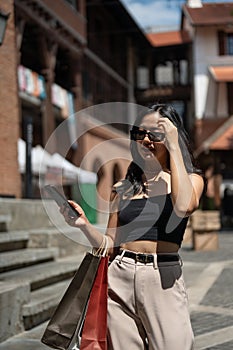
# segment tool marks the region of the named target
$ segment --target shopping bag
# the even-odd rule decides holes
[[[82,331],[81,338],[80,350],[107,350],[107,294],[108,284],[107,280],[108,260],[108,256],[101,258],[95,280],[93,285],[88,304],[86,314]]]
[[[82,327],[85,314],[86,308],[90,294],[101,258],[101,255],[97,255],[89,252],[86,254],[77,271],[49,322],[41,339],[42,343],[56,349],[66,350],[68,349],[74,335],[79,333],[79,328]]]

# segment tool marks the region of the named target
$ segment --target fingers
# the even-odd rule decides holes
[[[69,205],[63,205],[61,208],[60,206],[60,211],[68,225],[76,227],[80,227],[86,224],[88,221],[82,208],[75,202],[71,200],[68,200],[69,204],[76,210],[78,215],[77,216],[73,214],[70,207],[69,209]]]
[[[75,226],[75,223],[77,218],[68,216],[69,217],[65,219],[67,223],[71,226]]]
[[[167,129],[176,129],[175,125],[167,118],[162,117],[160,118],[159,118],[158,122],[158,126],[159,126],[165,131]]]
[[[75,202],[71,200],[68,200],[68,201],[74,208],[75,209],[78,211],[79,211],[81,207]]]
[[[63,216],[65,220],[70,226],[74,226],[77,218],[78,217],[72,216],[70,214],[69,208],[68,208],[64,206],[60,208],[60,211]]]
[[[162,128],[166,136],[171,135],[171,137],[175,137],[178,133],[177,127],[167,118],[160,118],[158,121],[158,127]]]

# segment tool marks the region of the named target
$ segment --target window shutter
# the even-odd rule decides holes
[[[224,55],[225,53],[225,32],[223,31],[219,31],[218,34],[218,41],[219,51],[219,55]]]

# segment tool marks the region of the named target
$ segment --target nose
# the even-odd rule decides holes
[[[150,148],[154,147],[154,145],[152,141],[150,139],[148,135],[149,134],[145,134],[145,136],[142,142],[143,145]]]
[[[143,142],[147,141],[145,142],[151,142],[151,141],[149,137],[148,133],[145,133],[145,135],[143,141]]]

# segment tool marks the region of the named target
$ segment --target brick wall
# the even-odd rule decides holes
[[[17,80],[17,62],[16,37],[14,22],[14,0],[0,0],[0,7],[2,11],[10,14],[7,24],[4,41],[0,49],[0,194],[9,195],[13,195],[17,197],[21,197],[21,181],[18,169],[17,150],[17,140],[19,136],[19,106]]]

